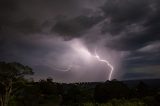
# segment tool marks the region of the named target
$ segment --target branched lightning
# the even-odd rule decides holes
[[[95,57],[99,60],[97,61],[104,62],[106,64],[108,65],[106,66],[109,66],[111,70],[110,69],[109,80],[113,79],[112,78],[112,75],[114,68],[110,63],[109,61],[101,59],[97,53],[96,48],[95,51]]]
[[[91,58],[91,57],[95,58],[99,61],[105,63],[110,69],[108,80],[111,80],[112,78],[112,76],[114,69],[113,65],[107,60],[103,59],[101,59],[96,50],[95,48],[95,55],[93,55],[84,47],[82,46],[84,45],[82,45],[78,43],[79,44],[73,45],[74,50],[76,51],[78,56],[81,57],[87,61],[92,59]],[[56,69],[58,70],[65,71],[66,72],[71,70],[74,66],[73,62],[72,64],[67,67],[68,68],[62,69]]]

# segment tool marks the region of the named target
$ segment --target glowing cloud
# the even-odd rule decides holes
[[[75,42],[70,46],[76,51],[77,55],[78,56],[84,59],[85,60],[89,60],[91,57],[92,56],[88,49],[78,40],[74,40],[73,42]]]
[[[95,58],[100,62],[102,62],[106,64],[110,69],[108,80],[111,80],[112,78],[112,74],[114,70],[114,68],[111,63],[107,60],[103,59],[101,59],[96,50],[95,48],[95,55],[91,54],[88,49],[84,46],[82,42],[76,39],[74,39],[71,43],[71,45],[70,45],[73,51],[69,52],[74,55],[67,56],[71,59],[71,60],[77,62],[75,61],[79,61],[79,59],[82,59],[82,62],[84,62],[84,64],[88,65],[92,64],[93,59],[95,59]],[[72,64],[75,62],[72,62],[67,68],[60,70],[63,71],[70,71],[73,67],[75,70],[75,64]],[[87,63],[87,64],[85,63],[86,61]]]

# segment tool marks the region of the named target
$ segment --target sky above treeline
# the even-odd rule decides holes
[[[100,61],[96,58],[96,54],[102,59],[108,61],[114,68],[112,75],[112,79],[120,79],[118,80],[131,79],[156,78],[160,78],[160,0],[0,0],[0,61],[12,62],[15,61],[31,67],[36,74],[32,77],[36,80],[43,79],[43,78],[52,77],[54,81],[65,82],[100,81],[104,81],[108,80],[111,69],[106,63]]]

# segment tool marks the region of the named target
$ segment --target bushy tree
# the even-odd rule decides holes
[[[25,75],[32,75],[33,73],[32,69],[30,67],[22,65],[22,64],[15,62],[8,63],[4,62],[0,62],[0,102],[1,106],[8,106],[8,103],[14,88],[13,89],[13,84],[17,82],[18,80],[23,79]]]

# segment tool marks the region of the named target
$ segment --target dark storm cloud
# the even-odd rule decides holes
[[[65,76],[64,80],[67,79],[72,80],[73,74],[72,72],[68,73],[59,72],[50,68],[52,62],[48,60],[53,59],[55,64],[57,60],[58,62],[58,57],[70,50],[64,43],[75,38],[82,39],[85,43],[88,48],[95,47],[97,42],[103,43],[106,47],[116,51],[117,52],[128,52],[129,54],[124,60],[125,68],[129,68],[140,67],[151,65],[160,64],[159,46],[160,38],[160,4],[159,0],[100,0],[102,1],[94,0],[88,0],[84,1],[78,0],[15,0],[1,0],[0,5],[0,60],[5,60],[10,61],[14,60],[20,62],[29,64],[35,68],[40,75],[46,73],[42,70],[48,70],[48,72],[53,72],[55,77],[59,78]],[[56,39],[63,37],[66,41]],[[139,75],[136,72],[133,76],[134,77]],[[140,76],[147,75],[142,73]],[[128,77],[133,75],[127,75]]]
[[[148,2],[148,0],[135,1],[131,0],[117,0],[113,1],[109,0],[103,5],[105,6],[102,6],[102,9],[107,17],[111,17],[112,22],[117,23],[129,23],[127,24],[132,23],[138,21],[142,19],[144,19],[145,15],[146,17],[150,11],[149,3],[151,2]]]
[[[95,16],[97,17],[93,16],[89,17],[90,16],[79,16],[77,17],[72,19],[66,20],[61,21],[57,22],[53,28],[53,32],[54,31],[65,37],[73,38],[82,36],[84,33],[84,32],[88,30],[102,20],[104,18],[101,16]]]
[[[160,7],[160,2],[157,0],[142,0],[138,1],[128,0],[118,0],[112,1],[108,0],[101,8],[105,15],[105,17],[109,20],[102,24],[102,28],[101,31],[104,36],[108,35],[109,33],[112,37],[112,39],[105,45],[108,47],[115,49],[119,51],[126,51],[130,52],[130,53],[124,62],[126,69],[126,71],[130,71],[130,69],[136,67],[143,67],[158,64],[160,64],[160,59],[158,43],[155,43],[160,41],[160,11],[159,5]],[[134,77],[139,75],[136,72],[132,71],[131,72],[135,73],[135,74]],[[141,76],[146,75],[144,75],[145,71],[143,71]],[[154,42],[154,47],[152,47],[152,42],[153,44]],[[131,76],[127,75],[125,75],[129,78]]]
[[[143,72],[141,73],[129,72],[124,76],[124,79],[136,79],[136,78],[139,79],[147,78],[151,78],[149,73],[145,73]],[[127,78],[125,78],[125,77],[126,77]]]
[[[143,66],[147,65],[160,64],[160,57],[159,52],[154,53],[150,52],[152,53],[146,53],[136,52],[132,52],[132,54],[127,58],[125,62],[126,62],[128,68],[129,66],[130,68],[133,67]]]
[[[123,77],[127,77],[130,78],[131,74],[133,73],[135,74],[132,74],[136,76],[132,76],[136,78],[142,77],[140,78],[144,78],[147,77],[145,78],[159,77],[159,67],[157,67],[155,66],[160,64],[160,53],[159,55],[160,50],[159,47],[160,49],[160,44],[158,43],[159,41],[153,44],[151,43],[152,44],[147,44],[147,45],[135,51],[132,51],[128,57],[124,60],[124,70],[126,70],[126,75]],[[148,68],[149,67],[151,68]],[[146,75],[147,74],[149,75]]]
[[[46,51],[50,52],[50,45],[46,44],[41,44],[41,42],[35,42],[37,41],[43,36],[48,35],[50,32],[50,27],[52,27],[57,16],[62,15],[71,14],[75,15],[79,10],[79,7],[77,3],[73,0],[69,0],[65,1],[61,0],[14,0],[1,0],[0,3],[0,42],[1,58],[8,53],[13,55],[12,51],[16,52],[21,51],[20,54],[32,52],[38,52],[44,54],[46,54],[42,52]],[[52,36],[55,34],[49,34]],[[39,37],[33,37],[36,36],[39,35]]]
[[[73,72],[61,72],[56,70],[53,66],[57,64],[58,67],[65,65],[64,69],[68,67],[69,62],[62,57],[72,48],[69,48],[65,41],[61,40],[53,31],[55,24],[59,22],[59,20],[65,21],[64,19],[79,21],[78,24],[81,26],[77,27],[83,30],[91,27],[99,21],[102,18],[98,16],[94,17],[85,16],[84,10],[90,11],[94,10],[94,8],[98,3],[88,4],[79,1],[71,0],[63,1],[65,0],[16,0],[18,1],[10,0],[1,0],[0,3],[0,57],[0,61],[16,61],[30,66],[34,69],[35,73],[35,77],[36,79],[40,78],[44,78],[51,75],[55,78],[60,79],[67,82],[67,79],[74,82],[75,77]],[[84,3],[86,5],[80,5]],[[74,17],[78,17],[75,20]],[[89,7],[88,9],[87,4]]]
[[[160,10],[158,6],[154,6],[156,5],[160,5],[158,1],[148,0],[135,1],[131,0],[126,0],[122,1],[118,0],[114,1],[110,1],[108,0],[105,4],[105,5],[101,7],[105,14],[108,19],[109,17],[109,21],[105,22],[102,28],[102,33],[109,33],[113,36],[119,36],[123,35],[123,37],[119,37],[119,38],[114,40],[118,42],[117,44],[113,43],[109,44],[109,46],[114,47],[120,50],[134,50],[142,47],[145,46],[146,43],[160,39],[159,32],[159,26],[160,16],[159,12]],[[136,29],[138,30],[133,30]]]
[[[85,16],[81,16],[75,17],[71,19],[64,19],[57,22],[56,22],[55,26],[53,26],[52,30],[67,38],[71,38],[80,37],[84,35],[84,33],[91,29],[92,27],[98,25],[96,24],[101,23],[101,34],[103,35],[96,35],[98,36],[102,36],[107,37],[109,33],[112,37],[118,36],[117,38],[112,40],[108,43],[107,42],[106,46],[119,50],[135,50],[144,46],[149,42],[159,40],[160,38],[159,34],[159,30],[160,10],[158,6],[160,3],[156,0],[143,0],[139,1],[127,0],[122,0],[124,1],[118,0],[113,1],[109,0],[105,0],[107,1],[101,6],[99,8],[103,14],[93,15],[91,17]],[[93,37],[89,39],[93,39],[96,37]]]
[[[59,15],[74,14],[72,15],[76,14],[77,11],[78,13],[79,7],[74,0],[63,1],[61,0],[20,0],[13,1],[15,0],[1,0],[0,3],[0,25],[1,31],[11,31],[25,33],[40,33],[45,27],[44,23],[45,24],[48,20],[51,24],[54,19],[54,18]]]

